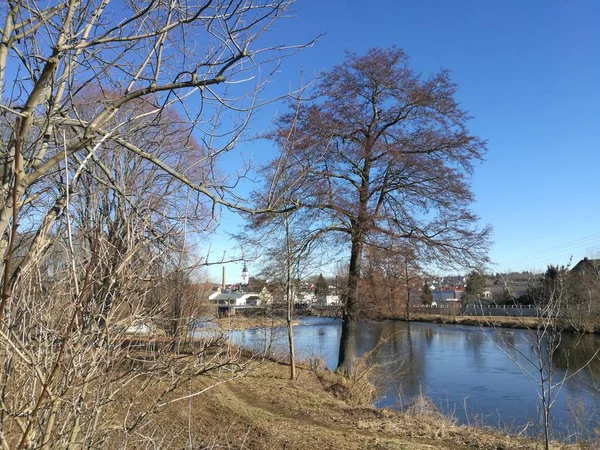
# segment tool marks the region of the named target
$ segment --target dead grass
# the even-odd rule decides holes
[[[230,317],[225,317],[211,320],[211,322],[218,324],[221,330],[225,331],[236,330],[241,330],[255,328],[280,327],[287,326],[285,319],[279,318],[275,318],[262,315],[250,316],[235,315]],[[296,320],[293,324],[294,326],[300,324]]]
[[[538,325],[538,318],[534,317],[493,316],[462,316],[457,313],[437,314],[412,313],[410,321],[425,322],[447,324],[455,324],[471,326],[482,326],[502,328],[529,329],[535,329]],[[556,325],[561,331],[579,333],[589,333],[600,334],[600,327],[596,318],[586,320],[580,320],[576,326],[572,323],[566,320],[558,319]],[[399,317],[393,320],[405,320],[403,317]]]
[[[371,408],[368,384],[364,378],[348,380],[328,371],[310,370],[309,366],[299,367],[297,380],[288,380],[289,367],[273,362],[261,362],[248,376],[233,380],[188,400],[167,405],[156,413],[152,422],[152,430],[141,430],[140,436],[149,432],[161,448],[310,449],[532,449],[541,448],[535,441],[507,436],[499,431],[459,426],[439,412],[431,402],[425,399],[411,405],[403,412]],[[174,397],[204,389],[214,382],[214,378],[198,377],[170,394]],[[116,433],[104,448],[118,448],[123,438]],[[107,415],[113,423],[118,423],[124,409]],[[146,448],[148,438],[139,437],[139,445],[127,448]],[[553,448],[576,448],[555,444]],[[123,398],[122,406],[128,403]]]
[[[486,316],[466,316],[443,314],[411,314],[411,321],[429,322],[447,324],[454,324],[474,326],[483,326],[507,328],[518,328],[525,329],[537,326],[537,319],[534,317],[521,317],[499,316],[488,317]]]

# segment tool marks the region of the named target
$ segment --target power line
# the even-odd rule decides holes
[[[514,258],[503,263],[503,266],[517,266],[521,267],[543,261],[545,265],[553,261],[549,261],[554,257],[564,257],[567,253],[571,256],[573,256],[577,253],[581,253],[585,251],[594,244],[598,245],[600,248],[600,233],[594,233],[594,234],[582,237],[568,242],[533,253],[523,258]]]

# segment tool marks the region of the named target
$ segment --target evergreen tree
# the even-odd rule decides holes
[[[315,284],[315,295],[317,296],[321,296],[325,297],[328,295],[329,291],[329,287],[328,283],[321,273],[319,275]]]
[[[485,289],[486,283],[486,277],[482,274],[474,270],[467,277],[465,290],[465,294],[471,299],[477,298],[477,297],[482,295]]]
[[[433,295],[429,286],[427,282],[425,282],[423,286],[422,292],[421,295],[421,303],[424,305],[431,305],[433,301]]]

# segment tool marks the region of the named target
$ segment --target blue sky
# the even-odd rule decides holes
[[[598,1],[507,0],[503,1],[459,0],[380,1],[367,8],[362,1],[335,1],[299,0],[294,7],[296,17],[279,22],[262,43],[294,43],[307,41],[321,33],[326,33],[314,46],[286,60],[277,75],[274,89],[297,84],[302,69],[306,76],[342,63],[345,49],[361,54],[371,47],[398,46],[406,51],[415,70],[427,75],[442,68],[451,70],[453,80],[459,85],[458,100],[474,117],[470,124],[472,132],[488,140],[488,152],[484,162],[476,166],[472,187],[477,200],[473,207],[483,222],[494,226],[493,245],[490,250],[493,271],[520,270],[543,270],[547,264],[567,264],[572,255],[574,263],[586,255],[600,257],[600,211],[598,207],[600,154],[600,6]],[[227,242],[224,232],[233,230],[239,221],[227,215],[219,233],[213,238],[212,247],[219,254],[234,243]],[[259,161],[271,155],[272,149],[267,143],[257,143],[239,150]],[[261,132],[277,109],[273,106],[254,123],[252,132]],[[236,281],[242,266],[232,265],[228,270],[231,282]],[[217,278],[221,267],[213,267],[208,272]]]

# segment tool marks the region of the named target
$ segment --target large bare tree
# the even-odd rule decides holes
[[[314,92],[316,101],[296,107],[280,119],[272,136],[286,157],[277,159],[267,198],[276,199],[288,194],[281,180],[293,180],[294,197],[287,200],[308,211],[311,220],[305,220],[306,226],[325,234],[336,233],[349,251],[348,285],[342,329],[338,369],[346,374],[352,371],[355,329],[358,318],[358,289],[364,245],[385,246],[388,241],[409,241],[417,256],[438,263],[469,266],[484,261],[489,228],[477,228],[477,218],[469,209],[473,196],[468,185],[474,161],[481,159],[486,143],[470,133],[467,127],[469,116],[455,101],[456,85],[451,82],[447,70],[428,77],[422,77],[410,68],[406,54],[398,48],[369,50],[364,56],[348,54],[344,63],[323,74]],[[285,178],[277,174],[288,172]]]

